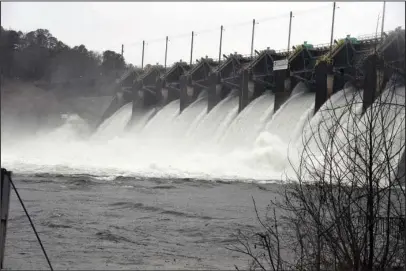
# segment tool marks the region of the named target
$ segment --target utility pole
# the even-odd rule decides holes
[[[384,1],[383,4],[383,13],[382,18],[381,33],[381,38],[383,38],[384,32],[384,27],[385,13],[386,1]]]
[[[122,44],[121,51],[121,55],[123,58],[124,48],[124,44]]]
[[[165,63],[164,61],[165,64],[164,65],[166,70],[167,64],[167,56],[168,42],[168,36],[166,36],[166,40],[165,55]]]
[[[144,52],[145,46],[145,42],[143,39],[142,53],[142,62],[141,69],[143,69],[144,65]]]
[[[253,57],[254,47],[254,42],[255,26],[255,19],[253,19],[253,23],[252,34],[251,49],[251,58]]]
[[[378,30],[379,24],[380,14],[378,14],[377,22],[376,27],[375,37],[377,40],[378,36]]]
[[[221,60],[222,42],[223,26],[224,25],[221,25],[220,38],[219,53],[219,64]]]
[[[292,16],[293,18],[292,14],[292,11],[290,11],[290,17],[289,26],[288,41],[288,46],[287,50],[289,54],[290,48],[291,32]]]
[[[193,54],[193,50],[194,36],[194,31],[192,31],[191,44],[191,48],[190,61],[190,65],[192,65]]]
[[[331,33],[330,48],[330,53],[331,53],[333,41],[334,25],[335,20],[335,16],[336,2],[333,3],[333,8],[332,23]]]

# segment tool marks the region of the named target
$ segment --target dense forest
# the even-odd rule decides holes
[[[83,44],[72,48],[56,38],[47,29],[39,29],[26,33],[20,31],[6,30],[1,26],[0,46],[1,46],[0,62],[2,79],[8,80],[17,80],[27,82],[33,82],[46,88],[63,91],[75,89],[77,91],[92,93],[100,89],[100,86],[110,85],[126,71],[131,65],[127,65],[122,55],[109,50],[100,53],[89,50]]]

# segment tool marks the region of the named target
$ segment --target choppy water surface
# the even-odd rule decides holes
[[[67,116],[64,124],[49,132],[30,133],[20,138],[2,131],[2,166],[17,173],[15,181],[40,232],[55,269],[234,269],[234,264],[244,269],[249,259],[226,248],[236,242],[232,236],[239,229],[254,229],[258,227],[251,196],[256,198],[258,208],[265,208],[269,200],[273,199],[279,186],[273,183],[277,180],[284,180],[285,173],[291,173],[289,155],[300,149],[303,133],[321,121],[321,110],[313,117],[314,95],[298,85],[291,97],[277,112],[273,112],[274,97],[269,92],[258,98],[238,114],[238,97],[233,92],[208,113],[204,97],[200,98],[180,114],[178,99],[159,109],[136,113],[132,128],[127,126],[133,112],[131,104],[125,106],[104,122],[95,133],[90,133],[87,124],[76,116]],[[23,211],[13,193],[7,243],[6,266],[13,269],[33,269],[46,268],[46,263]],[[326,109],[338,105],[348,91],[341,91],[334,94],[325,105]],[[404,132],[404,106],[402,111],[391,111],[391,115]],[[400,104],[404,104],[404,85],[391,92]],[[399,136],[398,142],[404,142],[404,137]]]
[[[253,210],[252,195],[260,207],[265,207],[269,199],[274,198],[273,193],[278,186],[270,184],[260,184],[237,182],[220,182],[186,179],[169,180],[165,179],[149,179],[118,177],[113,180],[100,180],[87,175],[77,175],[68,177],[46,175],[24,176],[14,176],[15,182],[38,231],[55,269],[95,269],[100,270],[125,269],[233,269],[234,265],[245,267],[248,259],[226,248],[236,242],[232,235],[239,229],[253,229],[258,226]],[[27,219],[13,191],[11,205],[7,237],[5,267],[12,269],[47,269],[46,262]]]

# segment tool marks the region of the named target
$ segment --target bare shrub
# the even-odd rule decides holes
[[[349,87],[336,95],[334,104],[329,100],[307,124],[299,147],[297,159],[290,159],[295,172],[295,178],[288,178],[277,199],[272,200],[268,208],[269,212],[261,216],[254,205],[262,232],[239,232],[236,236],[239,243],[229,249],[248,255],[251,260],[250,270],[393,270],[404,267],[405,263],[405,181],[404,170],[399,170],[400,161],[405,152],[405,85],[399,85],[395,76],[370,107],[363,114],[362,105],[362,91]]]

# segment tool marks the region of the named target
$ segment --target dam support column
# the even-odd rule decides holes
[[[159,77],[158,76],[155,86],[155,90],[157,102],[158,105],[161,106],[166,103],[162,93],[163,85],[163,80]]]
[[[254,82],[254,90],[252,96],[250,100],[253,100],[259,97],[264,93],[266,88],[264,83],[260,82]]]
[[[143,93],[144,99],[143,107],[146,108],[150,108],[156,105],[158,101],[156,95],[154,86],[153,88],[148,87],[147,89],[146,87],[140,91],[144,92]]]
[[[244,69],[241,74],[240,88],[239,97],[239,112],[240,112],[248,105],[249,101],[249,93],[248,87],[249,75],[248,70]]]
[[[188,94],[189,99],[189,103],[191,103],[197,100],[197,99],[201,92],[204,88],[200,86],[195,86],[191,88],[188,88],[190,89],[188,90],[193,92]]]
[[[333,93],[334,76],[332,73],[332,66],[327,64],[326,62],[322,61],[316,66],[315,71],[315,86],[316,92],[314,114],[316,114],[320,108],[327,100]]]
[[[115,93],[112,99],[112,100],[107,108],[104,112],[100,119],[98,124],[95,126],[97,127],[103,123],[103,121],[110,117],[114,114],[114,112],[118,110],[122,104],[122,98],[120,93]]]
[[[180,83],[180,112],[181,112],[186,108],[189,103],[188,91],[187,81],[187,77],[185,75],[181,75],[179,83]]]
[[[136,115],[140,108],[142,108],[144,103],[144,94],[141,90],[141,84],[140,82],[136,82],[132,89],[132,115],[130,121],[133,122]]]
[[[118,92],[113,96],[112,100],[107,108],[99,120],[95,127],[97,129],[106,119],[110,117],[118,110],[124,105],[133,101],[133,95],[132,91],[124,90]]]
[[[209,79],[208,98],[208,107],[207,112],[209,112],[220,102],[221,98],[221,89],[222,85],[220,83],[219,85],[218,74],[214,72],[210,74],[209,75]]]
[[[365,112],[369,106],[371,106],[377,96],[377,92],[380,88],[380,83],[381,83],[378,76],[377,77],[377,72],[378,56],[375,54],[371,54],[373,55],[368,56],[365,61],[364,64],[364,69],[365,75],[363,85],[363,113],[366,113]]]
[[[163,82],[162,78],[158,77],[155,84],[155,92],[157,103],[158,106],[160,107],[166,104],[167,97],[164,96],[163,91]]]
[[[275,93],[274,108],[274,112],[276,112],[285,101],[289,98],[291,90],[291,78],[287,76],[289,71],[285,70],[276,70],[278,71],[274,71],[275,85],[275,90],[274,95]]]

